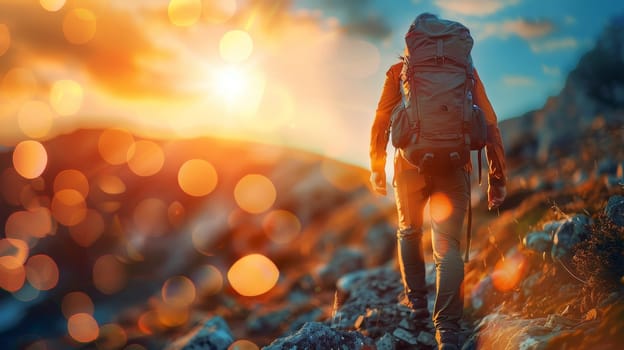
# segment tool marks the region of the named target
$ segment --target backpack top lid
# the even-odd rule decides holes
[[[438,18],[437,16],[426,13],[418,16],[411,25],[405,36],[406,47],[410,64],[419,64],[426,63],[432,60],[444,60],[449,59],[458,64],[465,66],[471,64],[470,54],[474,41],[470,34],[469,29],[459,22]]]

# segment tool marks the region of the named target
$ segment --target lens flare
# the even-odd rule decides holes
[[[492,281],[495,288],[503,292],[512,290],[517,287],[522,280],[527,271],[528,265],[526,259],[523,254],[517,251],[500,260],[496,264],[492,273]]]
[[[215,189],[218,182],[218,175],[213,165],[208,161],[200,159],[192,159],[185,162],[180,168],[178,174],[178,184],[183,191],[189,195],[197,197],[205,196],[209,194]]]
[[[80,45],[85,44],[92,40],[96,33],[96,18],[93,12],[84,8],[76,8],[66,13],[63,22],[63,32],[67,41],[72,44]]]
[[[260,174],[251,174],[243,177],[236,185],[234,191],[234,197],[240,208],[250,213],[255,214],[261,213],[269,209],[274,204],[277,195],[275,187],[270,179]]]
[[[253,50],[253,41],[251,37],[247,32],[240,30],[233,30],[224,34],[220,41],[219,48],[221,56],[227,63],[239,63],[244,61],[249,58]]]
[[[227,273],[227,277],[230,284],[235,291],[244,296],[255,296],[263,294],[267,292],[273,288],[277,282],[279,277],[279,271],[276,265],[268,258],[260,254],[250,254],[240,259],[233,264]]]
[[[43,291],[52,289],[57,286],[59,278],[59,271],[56,263],[50,256],[43,254],[35,255],[29,258],[25,265],[26,269],[26,276],[30,284],[37,289]]]
[[[94,311],[94,305],[91,298],[87,294],[83,292],[75,291],[67,294],[63,297],[61,305],[62,312],[66,319],[68,319],[72,316],[76,314],[83,313],[93,315]]]
[[[429,206],[430,204],[430,210],[431,218],[437,222],[441,222],[449,218],[453,211],[452,203],[451,202],[447,195],[440,193],[436,192],[431,196]]]
[[[13,165],[18,174],[27,179],[34,179],[41,175],[47,166],[48,158],[47,152],[42,144],[33,140],[28,140],[18,143],[13,152]]]
[[[56,113],[61,116],[68,116],[76,114],[81,108],[83,101],[83,95],[84,95],[82,86],[78,82],[71,80],[58,80],[53,84],[49,94],[50,104]]]
[[[76,341],[82,343],[88,343],[93,341],[97,339],[99,334],[99,327],[96,320],[91,315],[84,313],[79,313],[71,316],[67,323],[68,332],[71,337]]]
[[[191,26],[197,23],[201,15],[202,9],[202,0],[170,0],[168,7],[168,14],[170,22],[176,26],[187,27]]]

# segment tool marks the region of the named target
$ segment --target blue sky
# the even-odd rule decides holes
[[[556,95],[563,86],[567,75],[575,66],[581,55],[592,47],[601,31],[614,14],[624,14],[624,2],[609,0],[450,0],[407,0],[335,1],[302,0],[294,2],[298,8],[318,8],[324,16],[334,16],[343,21],[348,21],[356,7],[360,7],[361,16],[378,16],[391,30],[388,36],[374,42],[380,49],[383,67],[391,64],[402,48],[402,34],[416,15],[422,12],[431,12],[443,17],[463,22],[470,28],[475,39],[473,57],[491,100],[500,119],[510,118],[541,107],[549,95]],[[384,75],[378,74],[375,78],[382,80]]]

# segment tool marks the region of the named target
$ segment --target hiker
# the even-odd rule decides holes
[[[506,187],[504,150],[496,116],[477,72],[472,65],[470,54],[472,42],[468,29],[455,22],[441,19],[432,14],[423,13],[415,19],[406,35],[406,50],[400,61],[388,69],[372,127],[370,144],[371,182],[374,191],[382,195],[386,195],[386,178],[385,173],[386,149],[390,134],[391,120],[399,107],[404,109],[412,127],[406,145],[395,148],[393,185],[398,213],[398,259],[404,290],[401,303],[411,309],[421,320],[429,318],[422,240],[423,211],[427,201],[432,209],[443,203],[450,203],[449,214],[446,218],[432,215],[431,224],[433,256],[436,268],[436,291],[432,317],[439,349],[458,349],[460,325],[463,309],[462,287],[464,271],[460,248],[464,218],[470,204],[470,149],[464,142],[463,134],[458,135],[459,143],[455,151],[447,152],[452,137],[440,137],[441,151],[437,146],[436,135],[458,129],[439,124],[455,111],[460,130],[466,126],[462,106],[469,108],[474,104],[480,108],[485,118],[487,137],[484,141],[488,165],[488,209],[497,209],[506,197]],[[425,40],[417,42],[416,30],[434,31],[445,30],[452,33],[448,28],[461,28],[459,36],[446,42],[434,38],[431,45]],[[468,86],[467,90],[437,95],[438,90],[451,90],[457,87],[436,86],[449,77],[449,72],[460,72],[461,86]],[[460,57],[456,54],[462,51],[451,46],[458,40],[466,45],[467,56]],[[468,101],[451,101],[458,96]],[[433,73],[441,79],[429,78]],[[460,103],[455,109],[453,103]],[[438,130],[426,130],[430,127]],[[468,62],[461,65],[461,60]]]

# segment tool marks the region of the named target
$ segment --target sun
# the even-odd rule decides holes
[[[213,88],[216,95],[223,99],[224,102],[228,105],[232,105],[244,97],[249,86],[247,75],[241,68],[234,66],[226,66],[214,72],[213,83]]]

